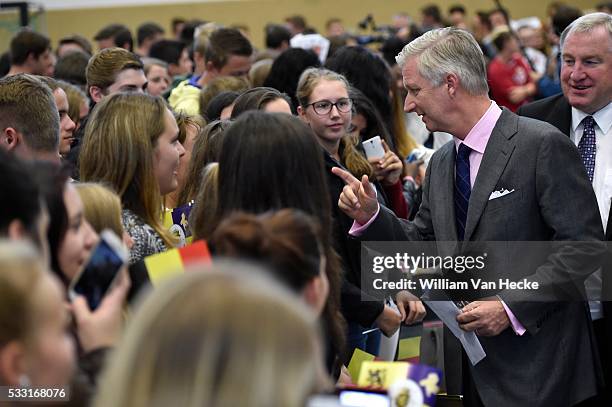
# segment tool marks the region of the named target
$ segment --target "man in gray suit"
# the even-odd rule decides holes
[[[580,283],[596,269],[591,266],[571,267],[590,255],[596,257],[601,254],[603,234],[595,197],[577,151],[570,140],[552,126],[538,121],[519,117],[507,110],[502,110],[489,99],[484,57],[472,35],[455,27],[430,31],[406,46],[397,58],[407,92],[405,110],[419,114],[430,131],[444,131],[453,135],[455,139],[439,149],[431,159],[423,187],[423,202],[414,222],[399,221],[391,212],[377,203],[375,193],[366,176],[360,181],[338,168],[331,170],[347,183],[339,200],[339,207],[356,221],[351,232],[365,240],[422,240],[478,242],[493,241],[552,241],[557,250],[533,270],[517,268],[514,275],[545,286],[570,280],[574,282],[575,295],[585,295]],[[543,302],[524,293],[520,300],[509,292],[501,291],[496,296],[469,302],[456,317],[462,329],[477,332],[487,356],[475,366],[464,362],[460,373],[446,368],[448,393],[464,393],[466,406],[567,406],[574,405],[594,395],[601,376],[595,352],[587,305],[584,301]],[[445,359],[450,359],[458,350],[457,341],[445,340]],[[594,242],[575,249],[561,241]],[[405,306],[400,295],[398,306]]]

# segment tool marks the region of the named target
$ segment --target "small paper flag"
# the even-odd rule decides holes
[[[408,379],[419,385],[422,392],[424,405],[435,406],[436,395],[439,391],[439,387],[442,373],[439,369],[429,366],[421,364],[413,364],[405,362],[364,361],[361,366],[359,377],[357,381],[357,386],[378,389],[389,389],[394,383]]]
[[[405,338],[399,340],[398,356],[397,360],[408,361],[412,363],[418,363],[420,354],[420,348],[421,336]]]
[[[364,361],[361,367],[359,377],[357,382],[358,386],[382,389],[388,389],[395,381],[406,379],[408,376],[409,363],[405,362],[393,362],[371,361]]]
[[[201,262],[210,263],[211,257],[206,241],[200,240],[181,248],[171,249],[167,251],[146,257],[144,260],[149,279],[154,287],[161,280],[183,273],[187,265],[194,263]]]
[[[348,371],[350,376],[353,383],[357,383],[357,382],[362,364],[366,361],[373,361],[375,358],[375,356],[364,351],[356,347],[355,349],[348,366]]]

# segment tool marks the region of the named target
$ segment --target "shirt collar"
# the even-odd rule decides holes
[[[469,147],[473,150],[481,154],[484,154],[485,149],[492,132],[502,112],[498,105],[493,101],[491,101],[491,105],[477,123],[469,132],[463,141],[454,137],[456,150],[459,146],[462,143]]]
[[[594,113],[595,114],[590,115],[574,107],[571,108],[572,112],[572,121],[571,125],[574,132],[575,132],[582,121],[585,117],[589,116],[593,116],[593,118],[598,127],[602,130],[603,134],[607,134],[612,126],[612,101],[606,105],[606,106]]]
[[[201,88],[201,87],[198,83],[202,75],[192,75],[188,82],[189,85],[199,88]]]

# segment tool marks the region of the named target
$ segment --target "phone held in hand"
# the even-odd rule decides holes
[[[385,155],[385,153],[380,136],[376,136],[362,142],[365,154],[368,159],[372,159],[381,158]]]
[[[79,295],[84,296],[89,306],[92,311],[99,306],[108,290],[112,287],[122,267],[127,264],[128,256],[128,252],[121,240],[116,234],[109,230],[104,230],[100,235],[100,241],[85,266],[81,271],[72,281],[69,288],[69,296],[72,301]]]

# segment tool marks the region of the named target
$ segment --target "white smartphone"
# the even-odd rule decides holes
[[[81,271],[72,281],[69,287],[69,296],[72,301],[79,295],[84,296],[89,306],[92,311],[98,307],[106,293],[115,281],[122,267],[127,264],[129,253],[119,237],[110,230],[104,230],[100,235],[100,241],[85,266]]]
[[[363,147],[367,158],[370,159],[382,158],[385,153],[380,136],[376,136],[362,142]]]

